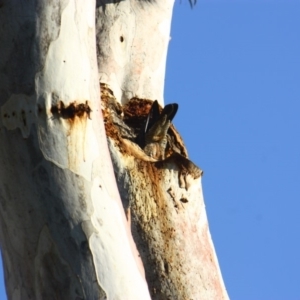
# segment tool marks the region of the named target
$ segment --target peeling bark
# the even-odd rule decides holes
[[[137,143],[137,136],[146,121],[152,102],[145,99],[131,99],[123,108],[116,100],[111,90],[106,86],[102,84],[102,106],[106,131],[118,186],[122,199],[124,209],[131,211],[131,224],[132,232],[144,265],[148,284],[152,299],[228,299],[209,232],[201,186],[201,179],[202,171],[187,158],[187,152],[180,136],[172,124],[168,132],[169,140],[175,141],[178,147],[166,150],[167,159],[157,160],[145,154]]]

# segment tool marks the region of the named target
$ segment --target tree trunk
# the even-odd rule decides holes
[[[96,22],[97,40],[97,52],[99,73],[100,81],[109,85],[117,99],[122,103],[126,103],[130,99],[135,96],[140,98],[157,99],[162,106],[163,104],[163,96],[165,73],[166,60],[168,44],[170,39],[170,29],[173,5],[174,0],[134,0],[118,1],[114,4],[105,0],[101,1],[97,0]]]
[[[163,89],[173,1],[158,2],[125,0],[117,3],[85,1],[1,1],[0,6],[0,163],[0,239],[8,299],[150,299],[149,291],[153,299],[226,299],[227,296],[209,232],[200,182],[202,171],[190,161],[180,135],[164,116],[158,123],[165,121],[163,138],[157,143],[152,129],[140,140],[150,109],[156,99],[163,107]],[[144,270],[136,249],[135,242],[144,265],[148,287],[145,280]],[[102,106],[100,100],[98,74],[101,82]]]
[[[123,108],[116,100],[108,86],[102,85],[102,102],[106,131],[115,172],[125,211],[130,215],[133,235],[144,264],[148,285],[152,299],[228,299],[209,232],[201,186],[201,179],[202,171],[188,159],[185,147],[176,129],[171,125],[167,133],[168,144],[165,150],[165,159],[158,159],[150,152],[148,156],[139,146],[138,136],[146,121],[152,102],[151,100],[133,98]]]
[[[130,233],[116,186],[108,151],[101,113],[95,42],[95,2],[79,1],[48,1],[30,2],[6,1],[0,9],[1,35],[0,48],[1,90],[0,153],[1,164],[0,173],[1,183],[0,192],[1,208],[0,229],[6,288],[9,299],[129,299],[150,299],[143,273],[138,264]]]

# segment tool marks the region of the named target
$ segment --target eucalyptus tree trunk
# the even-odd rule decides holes
[[[95,3],[91,1],[5,1],[0,9],[1,35],[0,48],[1,90],[0,153],[1,245],[7,293],[10,299],[150,299],[149,294],[123,210],[115,181],[108,150],[101,112],[95,38]]]
[[[182,140],[155,100],[163,107],[163,89],[173,1],[153,2],[128,0],[114,3],[77,0],[37,1],[3,0],[0,5],[0,238],[7,294],[9,299],[151,299],[226,299],[227,296],[209,232],[201,188],[202,171],[189,160]],[[159,121],[145,131],[145,122],[155,106]],[[165,128],[159,142],[155,138],[161,127]],[[102,101],[100,102],[100,81]]]

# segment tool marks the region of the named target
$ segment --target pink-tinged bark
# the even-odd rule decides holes
[[[108,137],[110,150],[120,192],[125,210],[130,209],[131,213],[133,235],[144,264],[148,284],[152,299],[228,299],[209,231],[203,198],[201,184],[202,171],[188,159],[186,150],[182,140],[175,128],[171,126],[168,132],[168,140],[172,142],[173,148],[166,150],[166,158],[161,161],[149,156],[140,148],[136,137],[144,126],[152,101],[134,98],[122,107],[115,99],[108,87],[102,84],[102,101],[106,130]]]

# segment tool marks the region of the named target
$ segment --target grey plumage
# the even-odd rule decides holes
[[[156,159],[160,159],[161,160],[165,158],[165,153],[168,140],[167,135],[171,122],[175,115],[178,109],[178,104],[167,104],[160,114],[159,109],[158,102],[154,101],[149,112],[145,125],[141,132],[140,138],[142,144],[141,145],[147,155]]]

